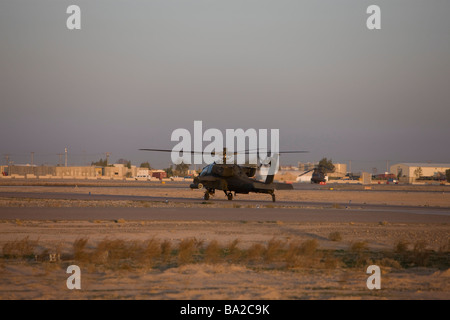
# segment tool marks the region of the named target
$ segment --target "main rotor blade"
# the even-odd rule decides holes
[[[298,175],[299,177],[304,175],[314,170],[315,169],[311,169],[309,170],[308,170],[304,172],[303,173]]]
[[[295,150],[291,150],[289,151],[280,151],[276,152],[276,154],[280,154],[297,153],[309,153],[309,151]],[[262,153],[258,150],[245,150],[243,151],[239,151],[236,153],[253,154]],[[272,153],[271,150],[267,150],[269,151],[262,151],[268,154],[270,154]]]
[[[178,151],[171,150],[165,149],[140,149],[138,150],[145,151],[163,152],[178,152]],[[182,152],[194,154],[209,154],[211,153],[207,153],[200,151],[192,151],[180,150],[179,152]]]
[[[181,152],[182,152],[194,154],[209,154],[214,155],[216,154],[223,155],[224,151],[210,152],[197,151],[183,150],[178,151]],[[256,149],[252,150],[247,150],[231,152],[227,153],[228,155],[247,154],[258,154],[260,149]],[[279,151],[275,153],[280,154],[306,153],[309,153],[309,151],[295,150],[291,150],[289,151]],[[147,149],[140,149],[138,150],[145,151],[164,152],[179,152],[174,150],[164,149],[149,149],[145,148]],[[272,154],[271,150],[269,150],[264,152],[268,153],[266,154]]]

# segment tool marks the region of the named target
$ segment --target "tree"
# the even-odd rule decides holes
[[[141,168],[145,168],[152,169],[151,166],[148,161],[147,162],[141,163],[140,166]]]
[[[422,169],[423,168],[419,167],[414,170],[414,175],[417,177],[415,178],[420,178],[422,175],[423,174]]]
[[[403,173],[401,167],[399,170],[398,168],[397,180],[400,180],[400,176],[401,178]]]
[[[130,161],[122,158],[118,160],[117,163],[118,164],[122,164],[129,169],[131,169],[131,161]]]
[[[188,172],[189,168],[189,165],[182,162],[183,163],[177,164],[175,168],[174,173],[176,176],[186,176]]]
[[[173,166],[171,165],[169,168],[165,168],[164,171],[166,172],[167,176],[168,177],[172,177],[174,174],[173,170]]]
[[[99,161],[95,162],[91,162],[92,167],[93,166],[97,166],[106,167],[107,165],[107,161],[106,159],[102,160],[104,159],[100,159]]]
[[[447,182],[449,182],[450,184],[450,169],[447,169],[445,173],[446,175]]]
[[[331,173],[335,171],[335,167],[331,159],[328,160],[326,157],[323,157],[319,162],[318,166],[320,170],[324,173]]]

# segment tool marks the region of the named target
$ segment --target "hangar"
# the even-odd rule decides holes
[[[411,182],[416,180],[420,178],[434,178],[438,179],[441,177],[445,177],[445,172],[450,169],[450,163],[400,163],[390,166],[390,172],[394,174],[401,179],[402,178],[407,178]]]

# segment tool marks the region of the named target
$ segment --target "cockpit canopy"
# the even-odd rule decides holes
[[[198,175],[201,176],[211,175],[213,166],[215,164],[211,164],[203,168],[200,174]]]

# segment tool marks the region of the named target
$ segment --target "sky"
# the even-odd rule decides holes
[[[180,127],[193,132],[194,120],[202,120],[204,129],[280,129],[280,150],[308,150],[308,154],[282,155],[281,164],[315,161],[327,156],[337,163],[352,163],[352,171],[385,171],[387,165],[402,162],[450,162],[449,138],[450,134],[450,1],[446,0],[370,0],[145,0],[64,1],[1,0],[0,8],[0,163],[4,165],[6,155],[17,164],[29,163],[33,151],[35,164],[58,164],[60,154],[68,147],[69,165],[84,165],[104,157],[108,151],[112,162],[124,157],[136,165],[148,160],[153,167],[164,168],[171,164],[170,155],[139,151],[140,147],[172,149],[176,143],[171,141],[171,132]],[[77,4],[81,10],[81,30],[69,30],[66,25],[68,5]],[[368,6],[373,4],[381,7],[381,30],[369,30],[366,25]]]

